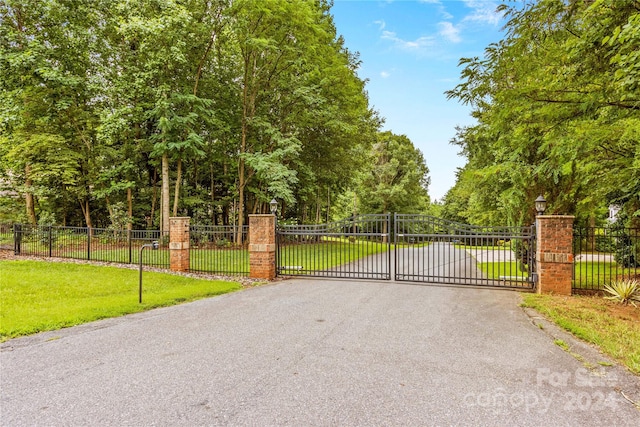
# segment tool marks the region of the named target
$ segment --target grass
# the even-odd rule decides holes
[[[76,325],[100,319],[114,317],[226,293],[241,289],[239,283],[205,280],[152,272],[143,272],[143,304],[138,303],[139,274],[137,270],[122,269],[81,264],[56,263],[33,261],[0,261],[0,342],[14,337]]]
[[[516,261],[504,261],[500,262],[495,262],[479,263],[477,264],[479,268],[488,279],[498,279],[501,277],[508,277],[520,279],[525,279],[529,276],[527,271],[521,271],[519,265]]]
[[[567,297],[546,295],[526,294],[523,301],[523,306],[533,308],[576,336],[599,347],[602,351],[623,364],[633,373],[640,375],[640,309],[627,305],[622,305],[594,296],[575,296]]]
[[[331,240],[323,243],[305,244],[294,244],[282,246],[279,265],[293,267],[302,267],[303,271],[308,271],[329,269],[337,266],[347,264],[361,258],[386,251],[389,246],[385,243],[380,243],[368,241],[340,242]],[[288,269],[285,273],[291,273],[298,270]]]
[[[510,250],[511,247],[509,243],[501,246],[499,245],[467,245],[460,243],[453,245],[457,248],[464,249],[471,251],[475,251],[479,250],[481,251],[494,250],[505,251]]]
[[[591,289],[593,288],[598,289],[602,288],[607,284],[619,277],[631,277],[635,274],[640,273],[640,270],[628,268],[624,268],[618,265],[614,262],[594,261],[583,261],[574,263],[574,287],[578,288]]]

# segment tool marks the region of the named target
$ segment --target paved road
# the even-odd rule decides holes
[[[451,284],[476,284],[478,279],[484,278],[483,273],[478,269],[476,259],[464,249],[457,248],[454,244],[446,242],[434,242],[425,246],[409,246],[401,247],[388,253],[384,252],[364,257],[354,261],[325,270],[313,271],[314,275],[318,276],[333,277],[337,275],[344,278],[375,279],[395,279],[397,272],[400,280],[431,281],[440,281],[444,279]],[[307,273],[302,269],[301,274]]]
[[[518,305],[520,296],[516,292],[474,288],[421,286],[384,282],[295,279],[201,301],[6,342],[0,348],[1,383],[0,398],[0,424],[13,426],[32,425],[295,425],[421,425],[565,425],[588,426],[640,425],[640,413],[615,390],[620,388],[630,397],[640,398],[639,383],[616,366],[606,367],[596,364],[605,358],[577,343],[572,349],[603,371],[592,375],[578,360],[554,344],[550,325],[540,329]]]

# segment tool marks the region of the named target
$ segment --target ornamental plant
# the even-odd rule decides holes
[[[633,306],[637,307],[634,301],[640,301],[640,283],[636,280],[621,280],[613,282],[611,285],[605,285],[604,290],[610,295],[604,297],[607,299],[613,300],[623,304],[631,303]]]

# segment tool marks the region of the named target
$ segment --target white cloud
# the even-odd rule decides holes
[[[438,22],[439,31],[439,35],[450,41],[454,43],[458,43],[463,40],[460,36],[460,29],[454,25],[450,22]]]
[[[384,30],[384,29],[386,26],[386,24],[384,20],[378,20],[373,22],[374,24],[378,25],[380,30]]]
[[[498,7],[497,3],[477,0],[463,0],[466,6],[473,11],[462,20],[465,21],[471,21],[485,23],[492,25],[498,25],[503,17],[502,13],[496,12],[496,8]]]
[[[418,38],[414,40],[404,40],[398,37],[395,32],[387,31],[383,31],[381,37],[382,39],[391,41],[398,47],[404,50],[417,50],[434,45],[434,38],[425,36]]]
[[[391,74],[390,73],[386,71],[382,71],[380,74],[381,77],[383,78],[387,78],[391,76]]]

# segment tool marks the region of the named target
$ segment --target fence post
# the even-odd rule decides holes
[[[536,253],[536,269],[538,277],[538,283],[537,292],[545,294],[566,295],[571,295],[572,289],[573,267],[573,226],[574,216],[546,215],[541,215],[536,217],[537,246]]]
[[[87,260],[90,260],[91,258],[90,254],[91,252],[91,235],[92,235],[90,226],[86,228],[87,232]]]
[[[253,215],[249,215],[249,256],[250,272],[249,274],[251,278],[272,280],[276,275],[276,244],[275,221],[275,215],[271,214],[257,214]]]
[[[22,229],[22,225],[20,224],[14,224],[14,255],[20,255],[21,251]]]
[[[190,217],[171,217],[170,220],[169,241],[170,257],[170,267],[171,271],[186,272],[190,270],[190,255],[189,251],[190,237],[190,225],[189,227]]]
[[[52,228],[53,228],[50,224],[48,228],[48,233],[49,253],[49,257],[52,257]]]

